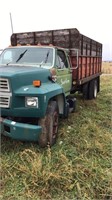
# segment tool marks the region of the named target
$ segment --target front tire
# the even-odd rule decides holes
[[[38,142],[40,147],[46,147],[48,145],[53,146],[56,142],[58,131],[58,125],[59,121],[58,120],[59,116],[59,112],[58,105],[56,101],[51,101],[48,105],[45,117],[39,120],[38,125],[40,125],[42,128],[42,132],[41,134]]]

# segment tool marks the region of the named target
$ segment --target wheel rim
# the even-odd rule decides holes
[[[94,88],[94,98],[98,97],[97,96],[97,85],[95,81]]]

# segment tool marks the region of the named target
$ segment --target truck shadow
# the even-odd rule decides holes
[[[1,135],[1,154],[7,153],[8,154],[12,152],[17,153],[18,153],[25,150],[25,149],[29,149],[34,148],[38,150],[39,150],[39,148],[38,143],[34,142],[23,141],[15,140],[12,139],[4,136],[5,135]]]

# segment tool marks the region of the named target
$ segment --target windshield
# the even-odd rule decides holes
[[[37,66],[35,65],[42,67],[40,66],[51,67],[53,64],[53,48],[39,47],[29,47],[25,46],[27,47],[10,48],[5,49],[1,55],[0,58],[0,64],[6,64],[4,65],[14,64],[31,65]]]

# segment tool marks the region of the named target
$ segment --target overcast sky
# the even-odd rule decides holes
[[[13,26],[13,32],[19,32],[48,30],[53,29],[72,28],[76,28],[83,34],[103,44],[103,60],[112,60],[112,5],[111,7],[112,0],[0,0],[0,48],[6,48],[10,43],[10,37],[12,33],[10,16],[10,12],[11,14]]]

